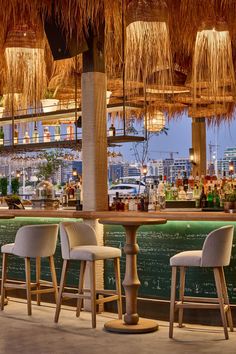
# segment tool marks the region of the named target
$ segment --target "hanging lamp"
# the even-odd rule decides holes
[[[27,112],[27,108],[31,107],[35,109],[39,102],[46,88],[46,69],[44,57],[44,47],[43,34],[42,29],[38,26],[24,23],[15,25],[8,30],[5,42],[4,51],[6,62],[7,71],[5,88],[7,105],[10,111],[20,109]],[[16,94],[20,95],[20,103],[13,98]]]
[[[154,105],[158,108],[160,101],[165,102],[164,92],[166,87],[170,88],[172,85],[172,66],[170,44],[168,25],[168,10],[166,1],[144,0],[139,0],[130,2],[127,8],[126,23],[127,24],[126,31],[126,76],[128,91],[132,101],[132,95],[140,94],[140,87],[135,90],[131,85],[134,86],[134,82],[143,83],[143,91],[146,120],[152,119],[152,113],[149,109],[148,101],[152,101],[152,110]],[[153,97],[152,90],[158,90],[163,93],[157,102]],[[150,128],[153,124],[150,122]],[[128,83],[131,83],[130,88]],[[147,126],[149,125],[147,121]]]
[[[165,116],[163,112],[157,110],[156,112],[150,113],[147,114],[146,127],[147,131],[151,133],[159,133],[165,126],[166,121]]]
[[[228,101],[235,95],[235,79],[233,62],[231,40],[227,24],[222,20],[215,21],[207,20],[202,25],[197,33],[194,51],[192,71],[192,80],[191,84],[193,88],[193,92],[195,107],[197,102],[198,101],[208,101],[214,104],[221,103],[225,104]]]

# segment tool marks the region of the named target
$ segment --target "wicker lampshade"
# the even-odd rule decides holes
[[[215,103],[220,102],[226,102],[231,97],[235,95],[235,80],[231,41],[230,35],[228,30],[227,25],[224,21],[219,21],[214,23],[205,20],[197,34],[194,51],[191,84],[193,88],[194,98],[195,105],[199,98],[211,101]]]
[[[165,119],[164,113],[160,111],[156,111],[156,112],[152,114],[148,114],[147,117],[146,128],[148,132],[158,133],[159,132],[165,127],[166,120]]]
[[[27,113],[27,109],[31,107],[35,108],[39,103],[46,89],[46,68],[44,56],[44,45],[42,29],[39,25],[32,26],[28,24],[20,24],[9,28],[5,43],[5,50],[4,52],[6,63],[7,72],[4,90],[9,97],[6,109],[10,111],[14,108],[14,111],[21,109],[21,113]],[[20,94],[20,99],[21,101],[19,105],[16,105],[12,95],[16,93]]]

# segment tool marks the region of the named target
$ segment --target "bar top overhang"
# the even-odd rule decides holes
[[[149,213],[141,212],[123,212],[101,211],[86,211],[64,210],[45,210],[39,209],[27,210],[15,210],[1,209],[0,212],[1,215],[13,215],[16,217],[37,217],[74,218],[89,219],[108,218],[122,216],[132,217],[137,216],[141,218],[143,217],[158,218],[164,218],[168,220],[205,221],[236,221],[236,213],[214,212],[190,211],[183,210],[179,211],[167,210],[159,212],[153,212]]]

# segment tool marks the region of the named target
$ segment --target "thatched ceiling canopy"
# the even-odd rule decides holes
[[[171,62],[173,74],[171,83],[161,79],[168,86],[166,90],[169,96],[170,86],[176,99],[175,103],[188,104],[192,101],[192,93],[183,89],[186,77],[191,79],[192,67],[197,32],[203,29],[210,30],[214,27],[217,31],[228,30],[232,46],[232,61],[235,72],[236,64],[236,0],[0,0],[1,9],[0,20],[0,91],[3,92],[5,73],[4,48],[9,30],[20,24],[30,24],[37,27],[40,33],[43,33],[43,39],[45,48],[46,70],[49,85],[60,85],[60,80],[67,78],[68,85],[74,82],[68,76],[76,71],[73,60],[57,65],[54,61],[47,42],[47,38],[44,31],[44,26],[47,21],[55,22],[58,28],[62,30],[68,44],[73,36],[77,36],[79,51],[86,50],[85,39],[91,29],[94,34],[99,30],[101,24],[105,24],[105,49],[108,77],[108,90],[112,91],[111,101],[115,102],[122,98],[122,76],[121,72],[122,66],[122,20],[127,27],[136,21],[155,22],[166,22],[168,33],[171,58],[166,66],[156,65],[157,71],[151,77],[161,77],[164,70],[169,67]],[[139,74],[136,81],[130,78],[129,88],[133,98],[138,97],[137,102],[143,102],[143,78],[145,74],[142,67],[138,66]],[[146,98],[152,102],[159,92],[164,92],[162,88],[157,88]],[[148,58],[139,56],[146,66],[155,67],[151,57],[151,66]],[[167,102],[164,95],[159,99],[168,105],[173,103]],[[235,101],[235,96],[229,91],[230,100]],[[81,58],[77,71],[82,72]],[[156,49],[160,45],[155,41]],[[201,97],[197,97],[197,102],[201,101]],[[213,102],[208,97],[205,101]],[[146,55],[151,53],[148,48]],[[190,82],[187,89],[192,87]],[[61,95],[60,88],[57,94]],[[182,90],[177,90],[180,85]]]

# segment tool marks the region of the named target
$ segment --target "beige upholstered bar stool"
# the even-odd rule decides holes
[[[56,275],[53,255],[55,253],[58,231],[58,225],[53,224],[45,225],[29,225],[21,227],[17,232],[15,240],[15,243],[8,244],[1,246],[1,252],[3,253],[2,268],[1,297],[1,310],[4,310],[4,301],[6,290],[9,290],[13,288],[22,289],[26,289],[27,297],[27,303],[28,315],[31,315],[32,311],[31,304],[31,294],[37,294],[37,304],[40,305],[40,295],[45,293],[54,292],[56,301],[58,293]],[[8,255],[12,255],[22,257],[25,259],[25,269],[26,283],[22,284],[7,279],[7,259]],[[41,257],[48,257],[49,259],[52,280],[52,284],[48,282],[40,280]],[[31,279],[30,258],[36,258],[36,282],[32,284]],[[37,289],[32,290],[33,288]]]
[[[77,298],[77,307],[76,316],[79,317],[83,299],[91,299],[92,328],[96,328],[96,309],[97,305],[110,301],[117,301],[118,315],[120,320],[122,317],[121,289],[120,278],[120,262],[121,252],[118,248],[103,246],[98,246],[95,231],[88,224],[77,222],[66,222],[60,224],[61,249],[62,251],[63,265],[60,284],[59,293],[55,317],[55,322],[58,322],[62,302],[62,298]],[[96,260],[114,259],[115,274],[116,282],[116,291],[106,290],[96,290],[96,276],[95,272],[96,268]],[[80,275],[79,280],[78,293],[74,293],[64,292],[66,274],[68,267],[68,262],[71,260],[80,260]],[[84,289],[84,277],[86,266],[87,264],[89,267],[90,283],[90,289]],[[103,298],[96,299],[96,294],[103,294]]]
[[[170,311],[170,316],[169,337],[173,338],[174,311],[178,310],[178,317],[179,327],[182,327],[183,315],[183,308],[211,308],[220,309],[222,322],[224,329],[225,339],[228,339],[227,321],[231,331],[233,331],[233,324],[227,289],[225,279],[223,267],[229,265],[231,253],[234,227],[230,225],[231,226],[225,226],[213,231],[206,237],[202,250],[197,250],[181,252],[170,258],[170,264],[172,268],[171,294]],[[209,298],[184,296],[185,284],[185,271],[187,267],[208,267],[213,268],[215,282],[217,294],[217,298]],[[178,267],[180,270],[179,301],[175,302],[176,292],[176,277]]]

